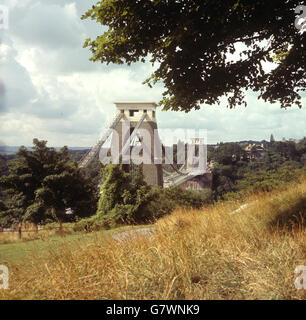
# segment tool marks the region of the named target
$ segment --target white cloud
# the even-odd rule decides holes
[[[95,0],[27,0],[21,1],[4,1],[10,8],[10,29],[0,33],[0,139],[7,145],[31,145],[34,137],[46,140],[53,146],[90,146],[95,143],[104,127],[111,122],[115,109],[113,102],[117,100],[140,100],[159,101],[163,90],[161,86],[150,89],[140,83],[152,73],[152,65],[139,63],[129,68],[125,66],[107,66],[88,61],[90,54],[89,50],[81,47],[86,37],[94,37],[102,32],[102,27],[91,21],[81,21],[79,17],[97,1]],[[295,107],[283,111],[277,104],[273,105],[259,101],[254,93],[248,91],[247,96],[249,104],[247,108],[241,107],[231,110],[227,108],[224,100],[221,106],[204,106],[198,111],[193,111],[187,114],[174,112],[159,112],[157,115],[159,128],[188,128],[207,129],[209,142],[242,140],[247,139],[269,139],[271,132],[278,140],[284,136],[298,138],[305,135],[305,109],[299,110]],[[306,107],[306,96],[302,103]]]
[[[62,7],[58,5],[35,2],[26,8],[24,7],[16,8],[11,11],[11,23],[10,28],[13,33],[19,36],[30,46],[38,46],[46,50],[55,49],[66,47],[76,46],[82,43],[82,37],[85,31],[78,17],[76,8],[74,3],[67,4]]]

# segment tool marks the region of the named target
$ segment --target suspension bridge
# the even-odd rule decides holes
[[[153,155],[151,164],[143,164],[143,169],[145,180],[151,185],[167,186],[174,185],[178,185],[197,175],[195,172],[187,170],[186,164],[178,168],[173,164],[166,151],[166,148],[161,141],[158,135],[153,132],[157,130],[156,111],[157,105],[153,102],[115,102],[116,108],[116,114],[114,119],[100,139],[81,159],[77,165],[81,168],[86,168],[99,152],[106,142],[111,136],[114,130],[118,133],[119,139],[119,145],[123,148],[119,148],[119,152],[115,160],[118,161],[121,156],[126,154],[130,149],[132,147],[136,147],[137,143],[145,141],[141,136],[140,129],[145,129],[150,135],[151,141],[150,145],[142,144],[141,148],[143,148],[144,152],[150,152],[149,154]],[[165,170],[161,164],[156,164],[154,160],[154,143],[156,143],[154,139],[158,138],[158,142],[162,148],[162,152],[165,156],[166,162],[172,167],[172,172]],[[122,133],[122,126],[125,121],[128,121],[131,127],[128,138],[124,137]]]

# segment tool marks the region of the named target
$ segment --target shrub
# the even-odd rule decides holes
[[[110,220],[116,223],[138,223],[150,219],[147,215],[144,209],[154,198],[151,187],[144,181],[144,177],[140,166],[136,169],[136,173],[133,178],[127,173],[122,170],[119,165],[114,165],[112,164],[102,169],[102,175],[103,183],[101,187],[101,195],[99,200],[96,218],[102,222],[110,221]]]
[[[104,220],[100,218],[95,215],[89,218],[83,219],[73,224],[73,231],[77,232],[81,231],[82,233],[83,231],[88,232],[99,231],[105,229],[109,229],[115,226],[115,223],[110,220]]]
[[[205,204],[211,203],[213,202],[213,198],[212,191],[210,190],[203,190],[199,191],[189,190],[183,189],[177,186],[171,186],[173,187],[165,188],[164,191],[167,200],[173,201],[176,205],[175,207],[181,207],[198,209],[200,208]]]
[[[78,230],[96,230],[100,228],[109,228],[116,225],[130,223],[128,224],[150,223],[163,216],[170,213],[175,209],[179,207],[192,208],[200,208],[206,203],[212,203],[212,193],[209,191],[203,191],[199,192],[190,190],[184,190],[179,187],[162,188],[149,186],[144,180],[141,165],[136,169],[136,173],[133,178],[129,174],[125,172],[117,165],[112,164],[103,168],[101,174],[102,178],[101,193],[98,205],[97,214],[93,217],[77,223],[75,228]]]
[[[294,165],[287,165],[281,167],[276,170],[258,170],[254,172],[245,174],[243,179],[239,180],[235,186],[235,192],[231,192],[224,195],[224,200],[237,199],[254,193],[263,192],[269,192],[278,189],[285,189],[288,183],[292,183],[298,181],[301,177],[305,175],[306,171],[306,167],[299,168]]]

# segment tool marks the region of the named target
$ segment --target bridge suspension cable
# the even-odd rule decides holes
[[[106,141],[112,132],[112,131],[118,124],[124,115],[123,114],[119,114],[114,120],[111,124],[109,128],[95,146],[80,160],[78,166],[81,168],[85,168],[92,160]]]

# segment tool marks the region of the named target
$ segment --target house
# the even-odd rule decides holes
[[[257,144],[250,144],[244,148],[244,151],[246,151],[247,157],[248,160],[253,161],[257,161],[259,162],[263,160],[265,155],[266,151],[264,144],[263,143],[259,145]]]

